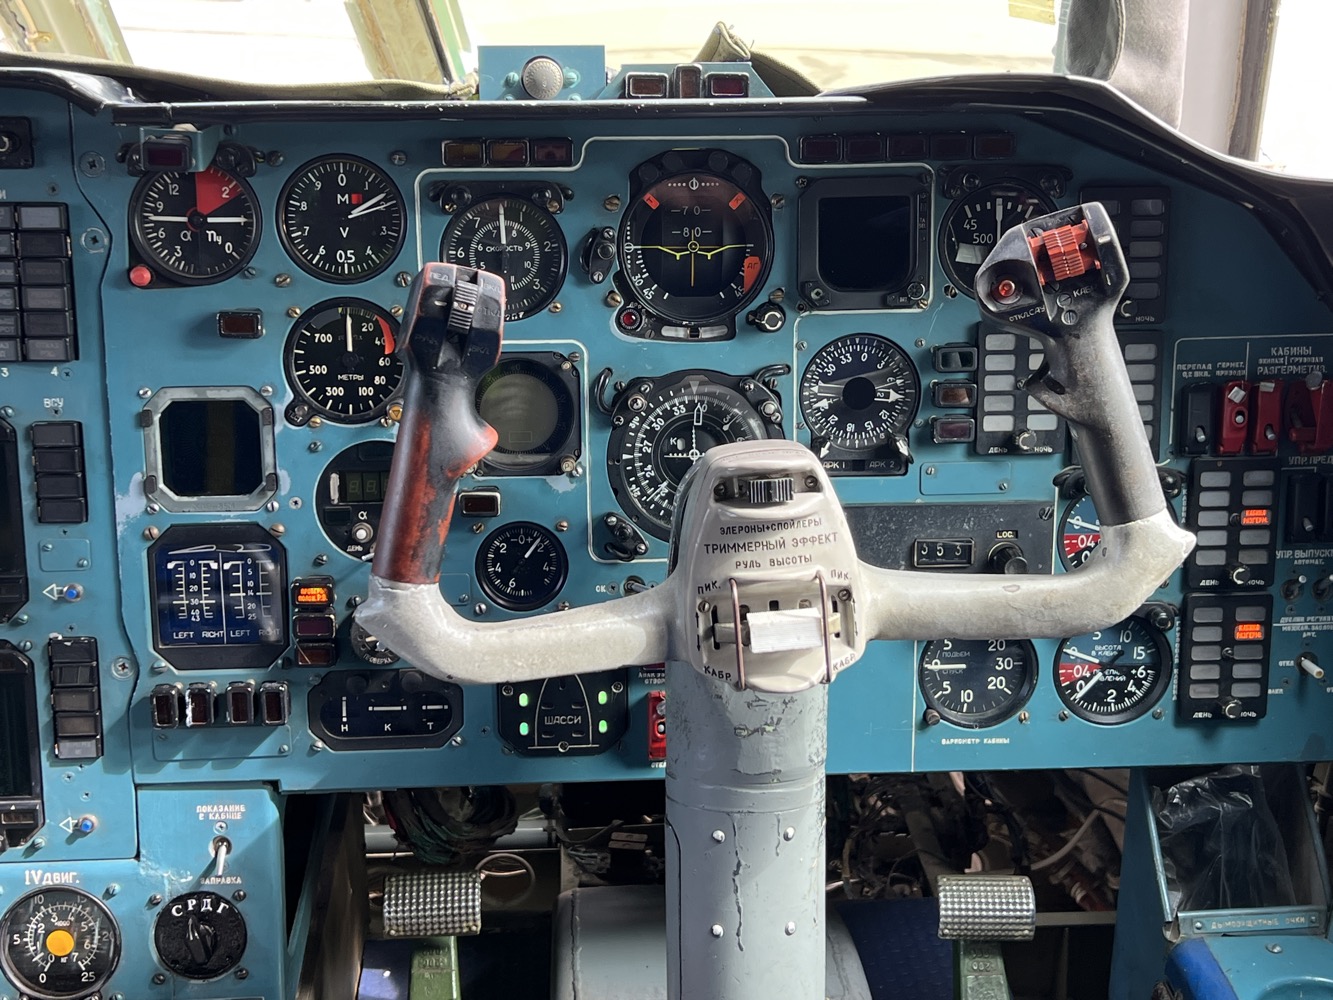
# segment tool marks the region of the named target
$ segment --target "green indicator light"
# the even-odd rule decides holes
[[[598,729],[599,733],[604,734],[608,731],[608,724],[606,720],[601,720],[598,724]]]
[[[528,693],[520,693],[518,697],[518,703],[520,707],[527,707],[530,701]]]
[[[521,722],[519,726],[519,731],[520,735],[525,737],[529,735],[530,729],[529,724],[525,722]]]
[[[598,701],[599,705],[606,705],[609,699],[607,691],[598,691]]]

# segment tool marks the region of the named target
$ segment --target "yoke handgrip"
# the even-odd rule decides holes
[[[497,363],[501,344],[504,310],[504,281],[499,275],[440,263],[428,263],[413,283],[397,349],[406,368],[402,419],[384,502],[380,539],[373,562],[373,575],[388,581],[417,584],[438,584],[457,484],[461,477],[494,447],[498,435],[476,412],[475,401],[479,379]]]

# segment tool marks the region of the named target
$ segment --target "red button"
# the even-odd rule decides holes
[[[146,265],[136,265],[129,270],[129,280],[135,286],[141,288],[148,287],[153,281],[153,273]]]

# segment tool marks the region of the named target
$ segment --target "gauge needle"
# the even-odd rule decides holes
[[[1090,523],[1080,518],[1070,517],[1066,523],[1070,525],[1088,530],[1094,532],[1100,532],[1101,529],[1099,524]]]
[[[524,560],[528,559],[539,546],[541,539],[536,539],[532,544],[528,550],[524,554],[523,558]]]
[[[155,222],[179,222],[184,223],[189,221],[186,216],[149,215],[148,215],[146,218],[150,221]]]
[[[387,205],[378,205],[386,196],[386,192],[381,192],[351,210],[348,214],[347,218],[351,219],[367,213],[387,207]]]
[[[346,348],[348,353],[355,353],[353,341],[352,326],[352,318],[349,310],[344,314],[345,318],[345,332]]]
[[[1079,652],[1079,651],[1067,648],[1064,653],[1065,656],[1075,659],[1081,660],[1095,664],[1099,667],[1103,665],[1101,661],[1090,655]]]
[[[218,216],[206,216],[205,221],[209,223],[233,223],[237,224],[244,223],[248,221],[247,217],[243,216],[220,217]]]
[[[503,201],[501,201],[498,208],[499,225],[500,245],[505,248],[507,244],[505,230],[505,214]]]
[[[1001,199],[997,196],[995,200],[996,240],[997,244],[1003,235],[1003,208]]]

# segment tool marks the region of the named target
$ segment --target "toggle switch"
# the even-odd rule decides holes
[[[219,836],[214,839],[211,846],[211,851],[214,861],[214,876],[220,878],[225,875],[227,862],[232,850],[232,844],[228,838]]]
[[[1295,663],[1301,670],[1316,680],[1323,680],[1325,676],[1325,671],[1320,665],[1316,655],[1307,651],[1302,651],[1296,658]]]

